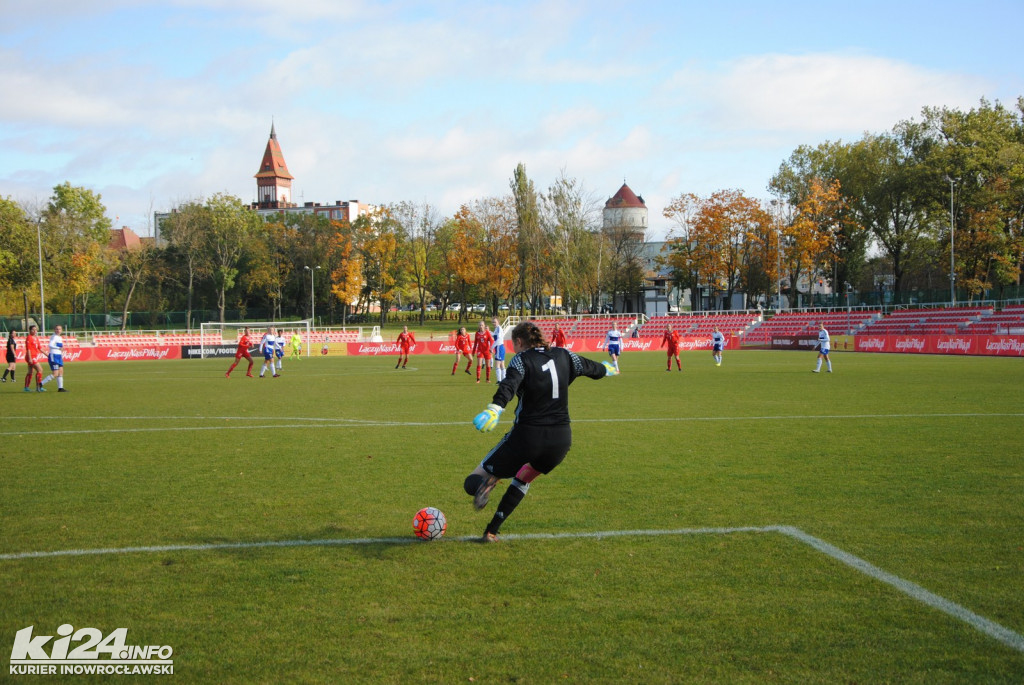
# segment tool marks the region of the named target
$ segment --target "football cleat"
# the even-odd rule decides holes
[[[480,540],[480,542],[485,543],[495,543],[499,541],[498,535],[489,531],[485,531],[483,535]]]
[[[496,476],[488,475],[478,488],[474,497],[474,507],[478,510],[483,509],[488,504],[490,494],[500,480]]]

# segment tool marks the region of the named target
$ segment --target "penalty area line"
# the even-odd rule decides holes
[[[621,530],[583,532],[515,534],[501,536],[504,541],[592,539],[635,537],[710,535],[726,535],[740,533],[777,533],[803,544],[869,577],[886,584],[915,600],[965,623],[982,633],[1019,652],[1024,653],[1024,639],[1021,635],[962,606],[909,581],[884,570],[823,540],[792,526],[771,525],[767,526],[689,528],[681,529]],[[307,547],[353,546],[380,544],[425,544],[414,537],[323,539],[218,543],[43,551],[0,554],[0,561],[12,561],[51,557],[64,557],[204,551]],[[473,536],[449,538],[449,542],[478,542],[480,538]]]

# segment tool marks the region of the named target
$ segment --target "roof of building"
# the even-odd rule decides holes
[[[288,170],[279,144],[277,140],[276,132],[273,123],[270,134],[261,163],[259,171],[255,175],[255,179],[265,178],[294,179]]]
[[[138,235],[131,229],[125,226],[119,229],[110,229],[110,240],[108,244],[108,248],[119,251],[137,249],[142,246],[142,241]]]
[[[625,181],[618,192],[606,202],[605,207],[610,209],[617,208],[646,208],[646,205],[642,197],[635,194],[628,186]]]

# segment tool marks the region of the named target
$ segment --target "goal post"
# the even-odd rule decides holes
[[[308,319],[288,321],[246,322],[205,322],[200,324],[200,343],[201,347],[200,358],[205,359],[213,348],[229,345],[234,346],[246,327],[250,329],[254,344],[258,345],[260,340],[270,326],[275,328],[279,337],[283,337],[285,347],[289,346],[291,335],[296,332],[302,337],[303,352],[305,356],[310,357],[312,322]]]

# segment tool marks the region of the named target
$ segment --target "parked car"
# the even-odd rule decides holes
[[[456,311],[456,312],[461,310],[461,303],[452,303],[447,307],[451,311]]]
[[[479,303],[472,306],[472,311],[476,313],[482,313],[486,312],[486,304]]]

